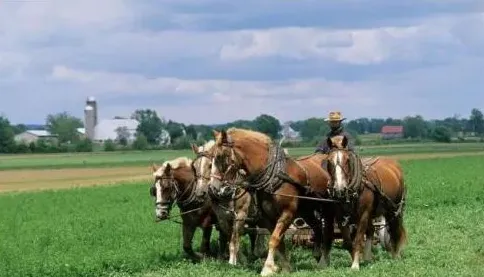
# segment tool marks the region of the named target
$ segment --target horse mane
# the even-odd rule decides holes
[[[214,145],[215,147],[215,140],[211,139],[213,140],[210,140],[201,146],[198,147],[198,151],[201,152],[209,151]]]
[[[170,160],[164,162],[153,174],[154,176],[158,176],[159,177],[163,175],[165,168],[168,163],[171,165],[172,169],[176,169],[185,166],[190,166],[191,162],[192,164],[192,159],[191,159],[187,157],[177,157],[177,158]]]
[[[255,143],[264,144],[270,144],[272,140],[269,136],[263,133],[247,129],[243,129],[234,127],[230,127],[232,128],[227,129],[226,133],[231,137],[234,142],[242,139],[251,141]]]

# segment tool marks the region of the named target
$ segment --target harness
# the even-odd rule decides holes
[[[162,180],[168,180],[170,186],[173,190],[173,197],[174,201],[167,200],[160,202],[156,202],[155,205],[171,205],[175,203],[182,209],[186,208],[195,204],[199,204],[204,202],[204,200],[197,196],[197,189],[195,183],[197,179],[195,178],[188,183],[185,190],[181,193],[180,191],[178,183],[173,176],[169,177],[164,176],[156,179],[150,188],[150,195],[154,197],[156,196],[156,189],[155,185],[157,181]]]
[[[406,195],[406,187],[403,188],[403,193],[402,198],[397,204],[385,194],[382,188],[382,182],[377,172],[372,167],[379,159],[378,157],[374,157],[367,161],[364,166],[362,161],[356,153],[347,150],[349,155],[349,172],[345,171],[343,166],[338,162],[332,172],[331,172],[334,177],[334,171],[337,166],[341,167],[345,175],[351,178],[350,182],[342,197],[335,197],[334,188],[330,188],[329,191],[331,198],[337,198],[342,205],[343,211],[343,226],[347,225],[354,217],[355,208],[358,203],[359,196],[366,187],[376,194],[379,198],[383,199],[383,204],[386,208],[391,210],[393,214],[392,220],[399,216],[404,210]],[[377,180],[372,182],[369,178],[368,174],[371,169],[375,175]]]

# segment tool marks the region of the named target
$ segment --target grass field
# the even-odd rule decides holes
[[[182,259],[180,226],[170,222],[154,223],[153,218],[153,204],[148,192],[148,183],[135,180],[131,184],[53,191],[0,193],[0,276],[136,276],[140,277],[177,276],[258,276],[263,260],[245,264],[234,268],[225,263],[209,261],[194,265]],[[409,237],[409,243],[404,251],[404,258],[399,261],[392,261],[386,253],[377,250],[374,263],[363,265],[359,273],[349,272],[350,258],[345,251],[335,248],[332,252],[332,266],[323,272],[317,269],[308,249],[289,249],[294,272],[289,276],[312,276],[316,275],[341,276],[484,276],[484,183],[482,176],[484,169],[484,155],[415,160],[402,160],[409,189],[405,220]],[[16,168],[37,166],[45,163],[52,166],[75,165],[80,156],[91,165],[111,167],[125,164],[121,161],[134,161],[144,165],[153,157],[162,160],[190,152],[168,152],[131,153],[38,156],[34,157],[35,162],[24,160],[27,156],[1,157],[4,173],[12,172],[6,162],[16,161]],[[387,148],[376,147],[365,149],[365,153],[375,153],[404,154],[408,152]],[[413,153],[435,153],[440,145],[418,146],[412,148]],[[465,145],[466,149],[454,149],[450,146],[441,152],[478,152],[478,146]],[[124,171],[127,176],[136,174],[134,167],[112,168],[112,176]],[[55,170],[23,170],[26,174],[43,172],[47,175],[57,175]],[[307,154],[310,149],[290,149],[291,155]],[[107,181],[116,179],[108,174],[104,177]],[[100,168],[95,170],[100,173],[109,169]],[[86,169],[68,169],[74,172]],[[405,150],[411,146],[401,147]]]

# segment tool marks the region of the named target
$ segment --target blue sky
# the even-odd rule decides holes
[[[484,109],[484,1],[464,0],[422,0],[390,1],[386,0],[262,1],[190,0],[16,1],[2,0],[0,4],[0,111],[15,123],[43,123],[48,113],[67,111],[82,118],[84,101],[89,96],[95,96],[98,101],[100,117],[129,116],[136,108],[152,108],[165,118],[188,123],[220,123],[240,119],[251,119],[262,113],[272,114],[283,121],[325,116],[331,110],[341,110],[347,118],[368,117],[402,117],[406,115],[420,114],[428,118],[437,118],[459,114],[467,117],[473,107]]]

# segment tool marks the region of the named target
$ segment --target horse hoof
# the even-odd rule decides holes
[[[274,274],[278,271],[278,267],[275,265],[265,265],[261,272],[260,276],[269,276]]]
[[[326,259],[324,257],[320,259],[318,263],[318,268],[323,269],[324,269],[328,267],[329,267],[330,262],[328,261],[330,260]]]
[[[358,264],[354,264],[351,266],[351,270],[354,271],[359,271],[359,265]]]

